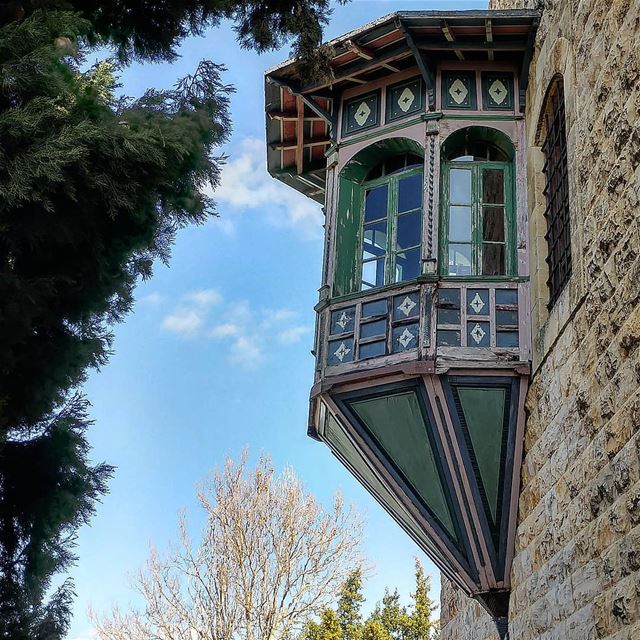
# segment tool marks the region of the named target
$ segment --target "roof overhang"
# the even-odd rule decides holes
[[[532,10],[471,10],[467,11],[418,11],[394,12],[326,43],[334,50],[330,62],[334,78],[329,82],[316,82],[301,77],[296,60],[288,60],[268,70],[265,75],[265,103],[267,119],[268,169],[272,175],[319,202],[324,202],[325,153],[335,140],[337,125],[337,102],[344,91],[416,66],[427,85],[429,109],[435,109],[435,67],[438,62],[449,60],[484,61],[488,60],[516,62],[519,69],[519,84],[523,105],[528,79],[528,74],[540,13]]]

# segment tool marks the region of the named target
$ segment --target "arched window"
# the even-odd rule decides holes
[[[444,142],[442,150],[442,209],[440,238],[441,274],[452,276],[484,276],[491,277],[515,275],[515,229],[513,195],[513,145],[504,134],[486,127],[469,127],[455,132]]]
[[[551,81],[543,106],[538,137],[542,140],[542,149],[545,159],[543,170],[545,177],[544,195],[546,199],[545,217],[547,222],[546,238],[548,245],[547,261],[549,272],[547,283],[549,290],[549,299],[548,308],[552,307],[567,283],[571,274],[571,245],[568,176],[565,113],[564,97],[562,76],[558,75]]]
[[[415,279],[421,274],[422,212],[423,190],[423,149],[416,143],[402,137],[379,142],[359,152],[344,169],[340,175],[335,249],[334,295],[342,295]]]

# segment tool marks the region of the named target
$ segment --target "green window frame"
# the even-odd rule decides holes
[[[470,277],[493,279],[514,276],[516,267],[513,171],[512,163],[492,161],[450,161],[442,163],[442,201],[440,223],[440,275],[464,278]],[[496,178],[501,172],[502,178],[500,187]]]
[[[360,222],[359,245],[360,249],[357,270],[359,277],[359,290],[362,291],[416,279],[421,273],[421,266],[424,184],[422,167],[415,167],[400,172],[365,182],[360,187]],[[411,190],[417,181],[419,185],[417,201]]]

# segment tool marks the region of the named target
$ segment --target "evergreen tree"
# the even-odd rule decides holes
[[[302,640],[343,640],[343,634],[339,619],[336,613],[333,609],[326,609],[322,612],[319,623],[312,621],[308,623],[302,635]]]
[[[400,597],[397,589],[392,592],[386,589],[381,603],[378,603],[371,615],[370,620],[378,622],[382,627],[388,633],[392,640],[403,640],[408,637],[411,625],[411,619],[407,612],[406,608],[400,604]]]
[[[0,638],[56,640],[66,634],[74,585],[67,581],[46,600],[53,578],[74,562],[73,543],[77,528],[90,517],[112,471],[108,465],[88,462],[86,401],[74,393],[89,371],[106,363],[111,347],[111,327],[130,311],[136,281],[150,276],[154,260],[167,261],[175,232],[186,225],[201,223],[215,211],[213,202],[203,194],[203,186],[218,184],[222,159],[213,151],[228,138],[228,97],[231,90],[222,80],[223,67],[206,61],[169,91],[149,91],[139,100],[117,99],[117,62],[105,61],[82,71],[83,56],[95,45],[112,47],[120,61],[171,59],[180,40],[228,17],[235,21],[240,43],[263,51],[292,36],[309,69],[322,69],[325,55],[318,46],[329,0],[192,0],[170,3],[160,0],[131,0],[123,12],[121,0],[15,0],[0,4],[0,406]]]
[[[362,640],[392,640],[392,636],[382,623],[378,620],[368,619],[364,625],[362,633]]]
[[[361,610],[364,599],[362,592],[362,571],[359,569],[351,573],[345,582],[340,592],[337,610],[337,615],[342,632],[342,636],[343,640],[360,640],[362,636],[362,617]]]
[[[415,578],[416,584],[415,591],[412,595],[413,603],[413,609],[410,622],[410,631],[408,635],[408,640],[428,640],[439,637],[439,623],[431,618],[433,613],[438,607],[430,597],[430,577],[425,575],[424,568],[417,557],[415,560]]]

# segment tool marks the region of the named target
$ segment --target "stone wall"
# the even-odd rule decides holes
[[[534,370],[527,405],[528,416],[510,607],[511,640],[634,640],[640,638],[640,80],[640,1],[632,0],[546,0],[538,36],[527,99],[529,177],[530,241],[533,305]],[[541,106],[549,81],[557,73],[563,73],[566,98],[570,179],[573,271],[571,281],[549,315],[546,308],[546,274],[540,142],[535,135]],[[443,580],[442,603],[442,640],[492,640],[497,637],[484,611]],[[536,3],[493,0],[493,8],[513,8]]]

